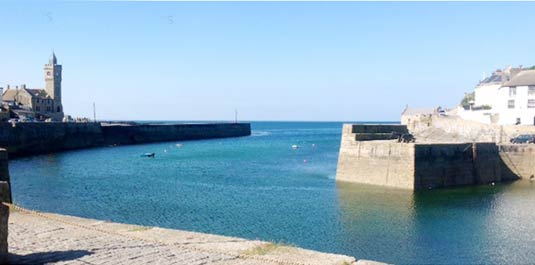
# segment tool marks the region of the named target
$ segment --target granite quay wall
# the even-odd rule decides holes
[[[116,144],[120,145],[168,141],[191,140],[234,137],[243,136],[247,136],[251,134],[250,124],[232,124],[191,124],[169,125],[142,125],[122,126],[108,125],[102,126],[103,137],[106,144]]]
[[[9,183],[5,181],[0,181],[0,264],[6,264],[7,259],[8,255],[8,227],[9,211],[9,207],[3,204],[2,202],[10,202],[11,198],[9,186]]]
[[[516,180],[518,178],[501,159],[498,146],[494,143],[459,143],[457,144],[415,144],[414,159],[415,164],[414,181],[416,190],[423,189],[468,185],[484,184],[509,180]]]
[[[523,173],[519,175],[519,171],[511,170],[511,165],[523,168],[524,172],[530,172],[535,168],[530,168],[529,160],[520,155],[518,150],[508,153],[510,159],[506,162],[500,149],[495,143],[451,143],[447,144],[429,143],[399,143],[394,140],[372,141],[357,141],[351,125],[344,125],[342,135],[336,178],[337,180],[415,190],[464,185],[481,184],[518,179]]]
[[[414,144],[401,144],[396,141],[356,141],[353,125],[348,124],[344,124],[341,140],[337,169],[336,180],[360,183],[410,189],[414,188]]]
[[[8,123],[0,123],[0,147],[6,148],[8,153],[12,156],[22,156],[76,149],[113,145],[135,144],[170,141],[233,137],[246,136],[251,134],[250,124],[246,123],[233,124],[229,123],[213,124],[186,124],[164,125],[126,125],[122,124],[112,125],[102,125],[98,123],[61,123],[18,123],[14,124]]]
[[[372,124],[359,124],[357,125],[351,125],[351,133],[354,134],[354,139],[358,141],[384,140],[392,139],[392,132],[404,133],[408,132],[406,125]]]
[[[8,227],[9,211],[9,207],[3,204],[4,202],[11,203],[11,190],[9,176],[9,171],[7,157],[7,153],[5,149],[0,149],[0,264],[6,264],[8,255],[8,247],[7,243]]]
[[[502,144],[498,146],[500,151],[500,156],[502,160],[507,166],[511,171],[514,174],[524,179],[531,179],[535,178],[535,145],[531,144]]]
[[[12,202],[12,198],[10,190],[11,190],[10,182],[10,178],[8,164],[8,154],[6,150],[0,148],[0,183],[5,182],[7,186],[7,190],[2,190],[0,194],[1,199],[0,202],[6,202],[10,203]]]
[[[17,123],[13,124],[9,123],[0,123],[0,147],[5,148],[11,156],[20,156],[74,149],[103,145],[103,141],[101,128],[98,123]]]
[[[11,203],[12,199],[10,185],[10,180],[8,166],[8,158],[6,150],[0,148],[0,264],[4,264],[7,262],[8,248],[8,228],[9,210],[8,206],[4,205],[3,202]]]
[[[457,135],[459,139],[472,142],[485,142],[508,143],[510,139],[521,134],[535,134],[535,126],[531,125],[508,125],[486,124],[462,119],[456,116],[422,115],[415,115],[413,116],[404,116],[402,119],[402,123],[413,133],[417,135],[425,132],[430,129],[439,129],[451,135]]]

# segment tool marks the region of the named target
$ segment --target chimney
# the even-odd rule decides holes
[[[26,85],[24,84],[22,84],[21,87],[21,89],[26,89]]]

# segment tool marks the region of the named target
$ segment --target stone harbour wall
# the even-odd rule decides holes
[[[10,180],[8,166],[8,158],[6,150],[0,148],[0,264],[4,264],[7,262],[8,252],[8,228],[9,210],[8,206],[1,203],[4,202],[11,203],[12,199],[10,185]]]
[[[343,128],[336,179],[340,181],[344,181],[415,190],[465,185],[471,185],[513,180],[528,177],[535,173],[535,162],[531,162],[535,148],[528,145],[514,145],[500,146],[493,142],[487,143],[399,143],[395,140],[367,141],[356,141],[352,125],[346,124]]]
[[[108,125],[102,126],[102,132],[104,141],[107,145],[114,144],[120,145],[168,141],[195,140],[203,139],[220,138],[247,136],[251,134],[250,124],[222,124],[191,124],[169,125],[140,125],[122,126]]]
[[[486,124],[462,119],[456,116],[422,115],[416,115],[412,116],[406,116],[402,118],[402,123],[407,126],[410,132],[415,134],[419,134],[431,128],[441,130],[448,134],[457,135],[463,140],[473,142],[485,142],[508,143],[510,139],[521,134],[535,134],[535,126],[531,125],[508,125]]]
[[[0,147],[6,148],[8,153],[14,157],[93,147],[113,145],[136,144],[156,142],[218,138],[247,136],[251,134],[250,124],[246,123],[194,124],[150,125],[146,124],[134,125],[117,124],[113,125],[102,125],[98,123],[67,123],[56,122],[52,123],[0,123]]]
[[[96,146],[103,145],[102,132],[99,123],[17,123],[13,124],[5,122],[0,124],[0,147],[7,149],[8,153],[13,156],[19,156],[45,153]]]
[[[3,204],[0,204],[0,264],[6,264],[8,253],[8,227],[9,211],[9,207]],[[10,190],[8,182],[4,181],[0,181],[0,202],[7,202],[11,200]]]
[[[518,176],[511,172],[501,159],[498,146],[494,143],[461,143],[457,144],[415,144],[415,170],[414,175],[415,183],[414,190],[455,186],[485,184],[495,182],[518,179]]]
[[[512,173],[518,176],[523,179],[531,179],[535,178],[535,144],[502,144],[498,146],[500,151],[500,155],[501,159],[507,166]]]
[[[414,144],[401,144],[396,141],[356,141],[353,126],[349,124],[344,124],[338,161],[336,179],[342,181],[352,182],[410,189],[414,188],[414,179],[413,175],[414,169]]]

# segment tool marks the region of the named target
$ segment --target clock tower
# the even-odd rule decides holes
[[[46,85],[45,90],[50,97],[54,101],[53,108],[53,112],[58,115],[54,115],[58,117],[63,117],[63,109],[61,101],[61,92],[62,70],[62,66],[57,63],[57,59],[53,51],[48,63],[49,64],[45,64],[44,69],[45,79]]]

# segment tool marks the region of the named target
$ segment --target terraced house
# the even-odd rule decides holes
[[[480,82],[476,87],[474,91],[474,98],[471,102],[471,107],[467,109],[460,108],[458,112],[459,116],[465,119],[490,124],[513,125],[535,125],[535,71],[534,67],[526,68],[518,67],[520,68],[507,68],[503,70],[498,70],[491,75]]]
[[[52,120],[61,121],[64,116],[61,97],[62,66],[58,62],[54,53],[52,53],[48,62],[44,67],[45,89],[33,89],[27,88],[25,84],[14,87],[7,85],[6,89],[2,95],[3,103],[8,106],[8,108],[20,117],[30,117],[38,119],[44,119],[51,118]]]

